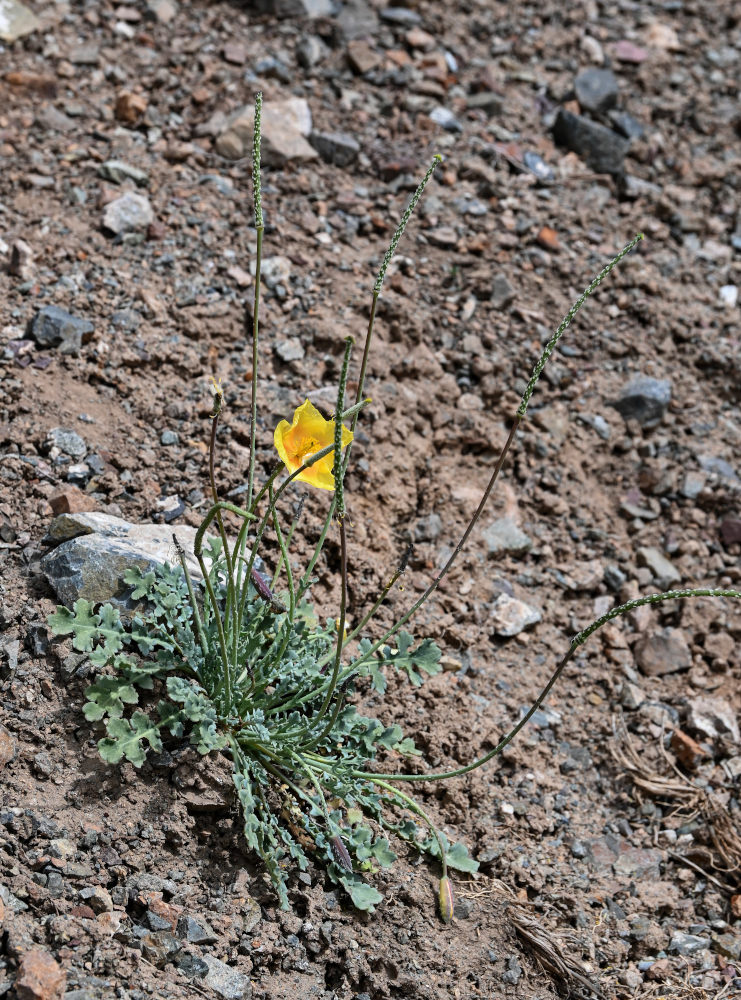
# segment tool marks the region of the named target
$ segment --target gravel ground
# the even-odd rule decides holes
[[[416,550],[377,627],[405,609],[454,546],[483,490],[540,347],[589,279],[638,231],[646,237],[573,323],[537,389],[504,477],[464,555],[414,626],[444,647],[445,671],[418,689],[394,679],[384,699],[363,691],[359,703],[412,734],[429,767],[455,767],[493,745],[533,699],[575,633],[614,604],[669,586],[741,587],[741,400],[739,171],[741,23],[732,2],[611,4],[421,3],[405,8],[311,0],[30,3],[20,20],[16,0],[1,0],[0,26],[0,994],[24,1000],[168,997],[347,1000],[584,996],[713,999],[741,997],[740,616],[732,601],[670,602],[605,627],[582,650],[533,722],[492,766],[439,787],[419,786],[420,800],[450,838],[463,840],[482,865],[477,875],[456,878],[456,920],[445,928],[436,915],[437,872],[410,854],[373,879],[385,898],[373,916],[357,914],[315,867],[291,879],[291,911],[282,913],[256,859],[245,852],[224,762],[202,760],[175,741],[140,769],[104,765],[81,709],[90,663],[48,635],[45,621],[57,598],[40,564],[53,514],[66,509],[101,510],[133,521],[196,526],[205,504],[210,375],[222,377],[227,401],[218,464],[224,494],[244,486],[248,461],[251,352],[243,305],[253,298],[249,114],[256,91],[264,91],[264,251],[258,468],[273,467],[272,428],[308,396],[331,409],[346,335],[363,339],[375,271],[412,190],[436,152],[444,156],[384,283],[367,388],[372,398],[348,480],[351,615],[361,618],[413,539]],[[331,538],[312,595],[322,612],[336,614],[338,544]],[[326,496],[308,495],[296,563],[312,550]]]

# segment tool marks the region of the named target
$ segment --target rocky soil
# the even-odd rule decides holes
[[[264,253],[258,468],[273,468],[272,428],[307,397],[331,410],[345,336],[363,337],[375,271],[412,190],[435,152],[444,157],[390,269],[381,298],[367,390],[372,397],[348,479],[352,616],[363,615],[413,539],[413,560],[376,627],[404,610],[445,558],[478,502],[539,348],[584,286],[637,231],[646,237],[575,321],[540,383],[500,486],[462,559],[414,625],[443,646],[446,670],[418,690],[394,680],[382,704],[368,692],[361,703],[413,735],[430,767],[454,767],[493,745],[533,699],[575,632],[616,603],[668,586],[741,587],[741,398],[739,173],[741,21],[731,0],[658,3],[419,3],[406,7],[326,0],[67,2],[0,0],[0,993],[26,1000],[169,997],[347,1000],[580,996],[710,998],[741,997],[740,606],[730,600],[667,603],[604,628],[583,649],[532,724],[493,766],[440,787],[421,786],[420,799],[451,839],[464,839],[482,867],[456,879],[456,920],[447,928],[436,917],[436,871],[407,854],[374,881],[386,898],[371,917],[356,914],[317,868],[292,878],[292,910],[282,913],[256,859],[245,853],[226,771],[175,741],[140,770],[103,764],[81,707],[91,665],[46,631],[60,584],[43,559],[54,514],[91,510],[165,528],[197,525],[205,504],[210,375],[222,377],[227,400],[218,465],[223,494],[238,498],[247,474],[251,372],[250,326],[253,251],[249,136],[254,92],[264,91]],[[331,538],[312,597],[327,615],[337,606],[337,543]],[[327,494],[307,496],[296,563],[311,551]]]

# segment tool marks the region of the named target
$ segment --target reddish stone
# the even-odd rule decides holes
[[[708,755],[698,743],[691,737],[679,729],[673,731],[671,739],[671,747],[680,762],[689,769],[695,769],[701,760]]]
[[[741,518],[733,517],[728,517],[723,520],[720,525],[720,533],[724,545],[730,545],[736,543],[741,542]]]
[[[84,904],[80,904],[73,907],[70,911],[70,915],[83,919],[95,919],[95,913],[92,908]]]
[[[557,232],[550,227],[544,225],[537,234],[536,240],[540,246],[548,250],[555,251],[559,251],[561,248]]]
[[[625,63],[640,64],[648,58],[648,52],[644,49],[627,40],[619,40],[614,47],[614,53],[617,60]]]
[[[52,494],[48,501],[55,516],[60,514],[92,511],[97,509],[97,502],[75,486],[68,485]]]
[[[15,990],[18,1000],[61,1000],[65,990],[66,980],[66,972],[47,951],[38,948],[34,948],[24,954],[20,964],[15,985]]]
[[[148,102],[144,96],[125,91],[121,91],[117,97],[115,107],[115,116],[117,120],[130,124],[136,124],[143,115],[147,108]]]

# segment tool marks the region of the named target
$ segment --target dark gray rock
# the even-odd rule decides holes
[[[577,99],[582,110],[600,115],[617,105],[619,89],[618,81],[611,70],[605,69],[590,68],[579,74],[576,78],[574,84]]]
[[[105,179],[117,184],[121,184],[126,180],[132,180],[138,187],[143,187],[148,185],[149,179],[145,171],[119,160],[108,160],[98,166],[98,174]]]
[[[305,69],[310,69],[317,65],[325,59],[328,53],[328,49],[320,37],[314,35],[308,35],[301,39],[296,47],[296,58],[299,65]]]
[[[346,133],[338,132],[327,133],[323,132],[312,132],[309,138],[311,145],[317,150],[324,161],[340,167],[348,166],[356,159],[360,151],[360,146],[354,137]]]
[[[182,914],[179,918],[177,924],[177,934],[183,939],[194,944],[204,944],[215,943],[219,938],[206,920],[200,917],[197,919],[189,914]]]
[[[628,113],[624,111],[613,109],[608,114],[608,118],[613,128],[619,133],[628,139],[640,139],[644,134],[644,125]]]
[[[382,20],[393,25],[408,28],[420,25],[422,21],[421,15],[418,12],[406,7],[395,7],[391,6],[380,11],[380,16]]]
[[[678,930],[673,933],[669,946],[669,951],[677,953],[681,955],[691,955],[701,950],[709,948],[711,943],[710,939],[702,936],[690,934]]]
[[[492,284],[492,292],[491,299],[493,307],[498,310],[503,310],[513,302],[516,296],[516,292],[504,274],[501,273],[494,276]]]
[[[178,560],[172,541],[173,528],[162,525],[148,524],[135,525],[116,517],[96,512],[78,514],[63,514],[54,519],[44,542],[57,546],[41,559],[41,568],[62,603],[69,607],[79,596],[95,603],[109,601],[123,608],[130,608],[129,589],[122,580],[125,570],[137,565],[145,572],[166,562],[173,564]],[[199,566],[192,554],[196,529],[180,525],[175,531],[187,555],[189,570],[194,579],[201,579]]]
[[[88,320],[79,318],[56,306],[51,305],[41,308],[29,323],[27,329],[28,335],[42,348],[59,347],[61,352],[67,354],[74,354],[78,353],[84,340],[88,340],[94,329],[93,323]]]
[[[561,109],[558,114],[552,130],[555,141],[560,145],[576,152],[585,159],[592,170],[601,173],[606,173],[620,176],[623,172],[623,161],[630,145],[629,140],[610,129],[586,118]]]
[[[661,380],[646,376],[640,376],[631,380],[621,393],[617,400],[609,404],[619,411],[625,420],[634,419],[644,428],[649,429],[658,425],[664,417],[671,400],[671,383],[666,380]]]
[[[83,438],[73,430],[67,428],[57,427],[51,429],[48,433],[46,440],[47,447],[54,458],[54,452],[61,453],[72,458],[83,458],[87,452],[87,446]]]

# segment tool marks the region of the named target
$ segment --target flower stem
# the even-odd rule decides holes
[[[448,779],[466,774],[484,765],[503,751],[541,706],[578,648],[585,642],[587,638],[609,621],[638,607],[655,604],[668,600],[691,597],[727,597],[741,600],[741,592],[733,590],[714,588],[695,588],[691,589],[670,591],[645,596],[614,608],[580,632],[572,640],[569,649],[557,666],[545,686],[522,719],[508,732],[490,752],[470,764],[449,771],[430,774],[410,774],[396,775],[367,773],[361,771],[353,772],[354,776],[374,781],[379,778],[389,781],[426,781]]]
[[[248,492],[247,509],[251,508],[253,495],[256,458],[255,452],[256,442],[259,327],[259,317],[262,247],[264,227],[261,199],[261,175],[260,170],[262,93],[258,92],[255,98],[253,142],[253,158],[252,171],[254,212],[257,237],[256,264],[252,326],[252,362],[250,452],[248,480]]]

